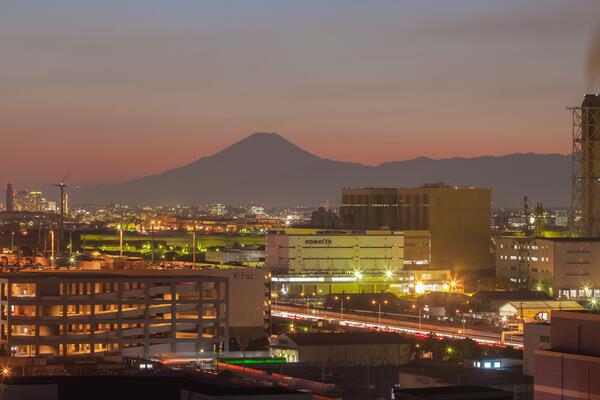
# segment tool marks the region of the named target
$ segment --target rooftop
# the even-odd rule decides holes
[[[425,399],[455,399],[478,398],[473,395],[485,394],[485,398],[504,398],[507,396],[512,396],[510,392],[503,391],[498,389],[480,386],[466,385],[464,386],[454,386],[434,387],[405,389],[396,389],[393,391],[397,394],[409,395]],[[494,396],[495,393],[498,396]]]
[[[391,333],[373,332],[341,332],[337,333],[308,333],[286,334],[295,344],[302,346],[323,346],[346,345],[384,344],[404,344],[408,343],[406,338],[401,335]]]
[[[24,279],[63,278],[80,279],[99,278],[103,278],[107,279],[128,277],[137,278],[165,278],[196,277],[205,277],[212,280],[220,278],[206,273],[201,270],[113,270],[109,271],[103,270],[24,270],[24,271],[0,273],[0,279]]]

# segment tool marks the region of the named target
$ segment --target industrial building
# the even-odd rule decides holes
[[[229,340],[229,278],[189,271],[148,271],[144,272],[132,271],[57,271],[0,273],[0,326],[1,332],[0,345],[9,354],[16,356],[71,356],[110,352],[140,356],[168,352],[227,351]]]
[[[598,341],[598,333],[600,329],[600,315],[596,312],[582,311],[584,312],[554,311],[552,315],[552,321],[550,329],[550,345],[548,349],[535,349],[534,391],[536,400],[573,399],[591,399],[600,398],[600,341]]]
[[[343,227],[354,229],[389,229],[402,231],[417,230],[431,232],[431,262],[434,267],[463,269],[474,268],[486,268],[491,265],[490,248],[491,188],[457,187],[439,184],[412,188],[343,188],[340,212],[341,223]]]
[[[366,231],[358,232],[326,230],[326,231],[297,229],[293,231],[289,230],[277,231],[267,234],[266,257],[267,268],[279,273],[294,274],[353,276],[357,274],[364,276],[386,276],[403,268],[404,252],[404,236],[403,232],[378,231]]]
[[[524,237],[504,237],[496,239],[496,277],[500,280],[507,281],[529,287],[533,289],[547,291],[556,296],[564,298],[600,297],[600,270],[592,267],[600,262],[600,238],[546,238]]]

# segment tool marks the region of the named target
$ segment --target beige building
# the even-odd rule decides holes
[[[274,271],[291,274],[369,276],[385,276],[403,269],[404,261],[404,236],[403,232],[377,231],[362,231],[364,232],[305,229],[276,231],[267,235],[266,256],[267,267]]]
[[[600,239],[580,238],[545,238],[523,237],[504,237],[496,239],[496,275],[498,279],[527,285],[531,288],[548,291],[557,296],[565,298],[594,297],[600,297],[600,271],[592,266],[600,264]]]
[[[431,236],[431,264],[437,268],[488,268],[491,264],[490,245],[491,190],[487,188],[458,187],[443,185],[429,185],[415,188],[343,188],[342,193],[342,204],[340,210],[341,223],[344,227],[356,229],[379,229],[384,228],[402,231],[429,231]]]

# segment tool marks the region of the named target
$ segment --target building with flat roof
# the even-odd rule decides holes
[[[357,274],[364,276],[386,276],[404,268],[404,236],[403,232],[377,231],[345,231],[305,229],[276,231],[268,234],[266,240],[266,262],[268,268],[279,273],[313,275],[344,275],[353,276]]]
[[[489,188],[458,187],[440,184],[411,188],[343,188],[340,211],[341,226],[354,229],[379,229],[384,228],[402,231],[414,230],[429,231],[431,236],[431,262],[434,267],[463,269],[476,268],[489,268],[492,264],[490,249],[491,193]]]
[[[230,336],[228,308],[230,283],[229,278],[191,271],[152,271],[37,271],[0,274],[0,346],[9,354],[16,356],[72,356],[116,352],[126,355],[146,356],[167,352],[176,353],[206,351],[227,351]]]
[[[581,311],[577,312],[563,311],[553,311],[550,332],[550,344],[549,349],[535,349],[534,391],[536,400],[547,400],[562,399],[567,400],[600,398],[600,342],[597,335],[600,330],[600,316],[599,312]]]
[[[600,270],[592,267],[600,262],[600,238],[547,238],[525,237],[501,237],[496,240],[496,275],[499,280],[506,281],[526,286],[532,289],[547,291],[553,295],[565,298],[600,297]]]
[[[382,365],[399,366],[407,363],[410,359],[410,353],[411,345],[404,336],[391,333],[373,332],[340,332],[336,333],[284,333],[279,336],[272,347],[273,354],[278,357],[283,357],[292,362],[313,362],[334,363],[338,365],[369,365],[373,366]]]
[[[147,399],[178,400],[182,399],[199,400],[217,399],[226,400],[270,400],[309,400],[313,398],[312,394],[275,386],[271,387],[251,387],[233,383],[224,384],[216,380],[188,375],[168,373],[151,374],[101,375],[29,376],[24,377],[16,376],[8,378],[4,378],[0,384],[0,396],[6,400],[42,399],[47,400],[77,400],[84,399],[91,400],[110,399],[115,400],[128,399]]]

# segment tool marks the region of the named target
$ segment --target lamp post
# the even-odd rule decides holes
[[[54,246],[55,240],[55,235],[54,230],[52,230],[50,231],[51,237],[51,266],[53,267],[55,264],[55,250]]]
[[[418,308],[418,326],[420,330],[421,328],[421,320],[422,316],[421,311],[421,307],[417,307],[417,305],[413,304],[412,307],[413,309],[417,309]]]
[[[342,297],[335,296],[335,299],[336,301],[339,300],[341,301],[341,306],[340,319],[343,319],[344,313],[344,299],[343,295]],[[350,297],[348,296],[346,296],[346,300],[350,300]]]
[[[194,224],[192,232],[192,263],[194,267],[196,263],[196,229],[197,227],[195,223]]]
[[[151,228],[151,263],[153,266],[154,262],[154,250],[155,246],[154,235],[154,220],[151,220],[150,226]]]
[[[376,304],[378,305],[378,324],[381,324],[381,301],[372,300],[372,303],[373,305]],[[387,300],[384,300],[384,304],[387,304]]]
[[[117,228],[119,231],[119,255],[122,256],[123,256],[123,230],[121,225],[120,223],[117,227]]]

